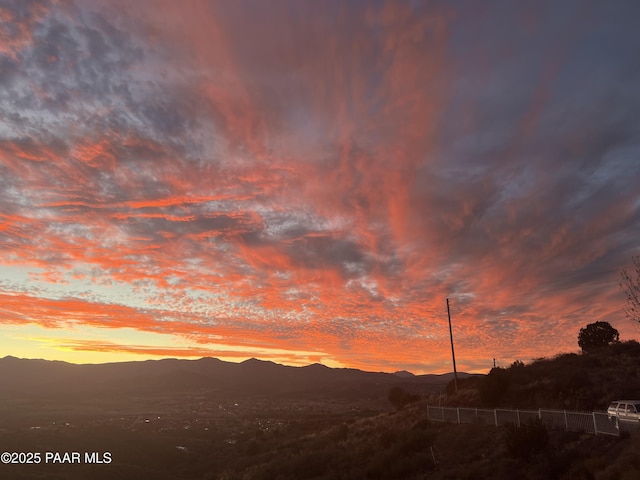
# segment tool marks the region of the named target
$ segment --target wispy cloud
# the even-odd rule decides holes
[[[271,348],[291,353],[290,362],[302,361],[298,352],[321,352],[326,361],[369,369],[448,370],[448,352],[445,298],[451,297],[461,368],[476,368],[496,357],[505,362],[576,349],[578,328],[597,320],[611,321],[627,338],[636,333],[624,319],[617,273],[639,248],[640,200],[639,66],[640,39],[635,22],[639,8],[631,3],[568,2],[517,6],[509,2],[465,6],[395,2],[231,2],[102,2],[33,0],[0,6],[0,296],[0,326],[39,324],[63,333],[67,325],[172,333],[192,347],[159,347],[111,340],[66,342],[69,349],[175,356],[237,347],[248,355]]]

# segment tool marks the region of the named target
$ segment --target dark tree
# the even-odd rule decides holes
[[[408,392],[401,387],[395,386],[391,388],[388,396],[388,400],[392,403],[397,410],[400,410],[409,404],[420,400],[419,396]]]
[[[640,255],[638,256],[633,256],[632,259],[635,271],[629,272],[626,268],[621,271],[622,282],[620,286],[627,298],[627,303],[624,310],[628,318],[635,322],[640,324]]]
[[[607,322],[598,321],[580,329],[578,339],[578,343],[584,353],[615,343],[619,342],[619,332]]]
[[[488,375],[482,378],[479,390],[481,400],[485,406],[493,408],[500,405],[500,403],[505,396],[509,388],[510,380],[510,375],[507,370],[499,367],[493,367]]]

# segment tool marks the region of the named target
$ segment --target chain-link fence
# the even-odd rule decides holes
[[[619,435],[622,430],[630,430],[639,426],[636,424],[619,421],[615,417],[610,419],[607,413],[599,412],[581,412],[561,410],[520,410],[498,409],[490,410],[484,409],[427,406],[427,417],[433,421],[456,423],[475,423],[499,426],[513,425],[520,426],[533,419],[539,419],[550,429],[583,432],[597,435],[601,434],[614,435]]]

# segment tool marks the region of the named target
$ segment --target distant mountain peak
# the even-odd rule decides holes
[[[331,370],[331,368],[325,365],[315,362],[317,363],[310,364],[303,367],[304,368],[318,370]]]
[[[279,365],[274,362],[266,360],[261,360],[254,357],[248,359],[241,362],[239,363],[242,365]]]
[[[210,363],[217,363],[215,364],[221,363],[225,363],[225,362],[217,358],[213,357],[203,357],[201,358],[196,360],[197,362]]]
[[[264,361],[258,359],[254,357],[249,358],[239,363],[244,363],[242,364],[249,363],[260,363]]]
[[[394,372],[394,375],[399,377],[406,378],[412,378],[416,376],[414,374],[410,372],[405,370],[400,370],[402,371],[398,371]]]

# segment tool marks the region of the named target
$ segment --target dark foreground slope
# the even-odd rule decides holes
[[[482,425],[459,425],[432,423],[424,418],[424,404],[416,404],[403,411],[347,422],[318,431],[293,437],[272,435],[247,440],[245,451],[216,478],[235,479],[374,479],[454,479],[458,480],[485,479],[507,480],[518,479],[564,479],[568,480],[589,479],[640,479],[640,437],[637,433],[623,438],[541,430],[526,431]]]
[[[8,440],[13,450],[26,451],[109,452],[113,462],[106,464],[0,465],[0,478],[19,480],[45,479],[52,480],[108,479],[203,480],[278,479],[283,480],[330,479],[498,479],[640,479],[640,438],[635,435],[623,438],[543,431],[543,442],[537,434],[519,437],[512,430],[484,425],[459,425],[432,423],[424,418],[424,404],[417,403],[397,412],[388,412],[369,417],[345,416],[302,417],[272,429],[253,428],[244,430],[231,439],[214,429],[200,433],[181,431],[159,433],[143,429],[127,430],[104,426],[85,429],[63,428],[58,430],[24,431],[12,433],[0,432],[0,443],[4,449]]]
[[[426,404],[435,402],[473,406],[527,408],[557,408],[583,410],[604,410],[610,401],[617,398],[640,398],[640,344],[631,341],[616,344],[588,354],[562,354],[550,359],[539,359],[528,365],[518,361],[506,369],[497,369],[486,376],[470,377],[459,382],[460,392],[455,394],[451,383],[445,395],[432,396],[400,411],[346,422],[292,438],[256,437],[247,443],[247,454],[228,467],[220,478],[292,479],[296,478],[447,479],[640,479],[640,431],[620,436],[596,436],[574,432],[548,431],[542,423],[526,425],[519,429],[478,425],[457,425],[433,423],[425,419]]]

